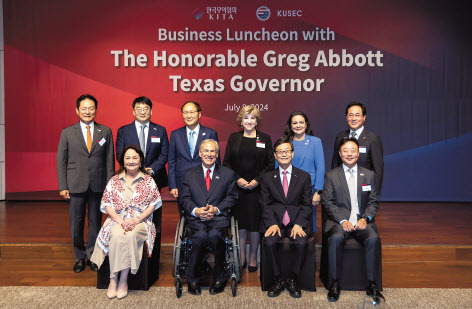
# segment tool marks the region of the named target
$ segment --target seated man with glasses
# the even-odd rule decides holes
[[[264,248],[271,262],[274,282],[268,293],[268,297],[277,297],[286,287],[293,298],[301,297],[301,292],[297,285],[297,279],[304,262],[308,245],[308,239],[312,231],[311,180],[309,173],[292,166],[291,162],[293,157],[293,143],[289,140],[279,139],[274,143],[275,155],[279,168],[264,174],[262,178],[261,189],[261,205],[263,212],[263,219],[262,226],[265,232]],[[291,272],[285,279],[282,275],[278,251],[285,237],[289,238],[293,252],[291,260]]]
[[[121,127],[117,132],[116,147],[116,158],[118,160],[123,149],[130,145],[135,145],[140,147],[144,154],[144,162],[146,170],[151,174],[159,189],[159,191],[168,185],[167,172],[165,167],[167,163],[168,149],[169,143],[167,133],[164,127],[150,121],[152,113],[152,101],[148,98],[143,96],[135,99],[132,104],[135,121],[130,124]]]
[[[229,168],[216,164],[219,151],[219,144],[214,139],[207,139],[202,141],[199,147],[199,153],[202,163],[189,169],[184,175],[180,194],[181,206],[185,215],[186,227],[191,230],[189,236],[192,240],[191,249],[189,254],[188,267],[186,274],[189,294],[201,295],[199,267],[202,257],[206,251],[206,244],[212,245],[215,261],[214,280],[209,292],[213,295],[223,292],[228,279],[228,272],[224,270],[225,254],[225,245],[224,238],[230,226],[230,209],[235,206],[238,198],[235,173]]]

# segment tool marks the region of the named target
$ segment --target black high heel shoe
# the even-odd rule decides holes
[[[245,269],[247,266],[247,261],[246,259],[243,265],[242,264],[242,269]]]
[[[255,266],[248,266],[248,271],[251,272],[256,272],[258,270],[258,266],[257,265]]]

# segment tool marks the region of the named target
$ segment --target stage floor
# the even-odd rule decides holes
[[[441,287],[472,288],[472,203],[399,203],[383,202],[380,206],[376,221],[382,241],[383,281],[384,287],[426,287],[437,288]],[[48,286],[62,285],[81,286],[92,286],[96,284],[96,275],[88,269],[82,273],[76,275],[72,270],[74,260],[70,237],[67,202],[61,201],[9,201],[0,203],[0,285],[25,285]],[[171,273],[172,255],[172,245],[178,217],[176,202],[168,201],[163,203],[162,242],[160,276],[157,286],[173,286],[173,278]],[[245,270],[242,286],[259,286],[258,273],[249,273]],[[318,228],[321,227],[320,209],[318,209]],[[319,230],[316,234],[318,244],[322,243]],[[322,248],[318,245],[318,260]],[[317,279],[317,285],[321,286],[321,282]]]

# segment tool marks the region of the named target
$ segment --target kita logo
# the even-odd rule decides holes
[[[194,17],[198,20],[203,16],[203,12],[199,9],[197,9],[199,8],[195,9],[193,13]]]
[[[265,6],[262,6],[257,9],[256,14],[257,18],[262,21],[267,21],[265,20],[269,19],[271,13],[269,8]]]

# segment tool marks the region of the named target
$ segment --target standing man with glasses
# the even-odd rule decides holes
[[[90,94],[83,94],[76,100],[76,112],[80,120],[77,124],[68,127],[62,130],[58,147],[57,158],[57,166],[59,194],[69,201],[69,212],[72,241],[76,262],[73,269],[76,273],[83,271],[86,265],[90,265],[91,270],[96,271],[98,268],[96,264],[90,261],[101,224],[102,213],[100,211],[100,204],[103,192],[108,181],[114,174],[114,158],[113,139],[111,130],[107,127],[94,122],[98,103],[96,99]],[[84,229],[86,206],[88,211],[88,235],[87,248],[84,244]]]
[[[182,183],[184,173],[190,168],[194,166],[201,165],[202,161],[199,155],[199,146],[202,141],[206,139],[211,139],[218,141],[217,132],[198,123],[201,117],[201,108],[198,102],[188,101],[181,108],[181,110],[185,126],[175,130],[171,134],[168,158],[169,184],[170,195],[179,199],[179,195]],[[221,164],[219,153],[215,163]]]
[[[384,168],[383,153],[383,147],[381,137],[363,127],[366,119],[366,107],[361,102],[350,102],[345,109],[346,119],[349,129],[341,132],[336,137],[334,147],[333,157],[331,167],[333,169],[343,164],[342,160],[339,154],[340,146],[343,139],[348,137],[352,137],[358,140],[359,144],[359,152],[358,165],[375,172],[376,176],[376,185],[378,197],[379,195],[380,197],[382,184]]]
[[[152,113],[152,103],[149,98],[142,96],[135,99],[132,104],[133,112],[135,119],[133,123],[124,126],[119,129],[117,133],[116,148],[116,155],[117,161],[121,153],[128,145],[134,144],[140,147],[144,154],[146,171],[150,172],[160,191],[168,185],[167,171],[165,167],[167,163],[169,142],[166,130],[164,127],[150,121]]]

